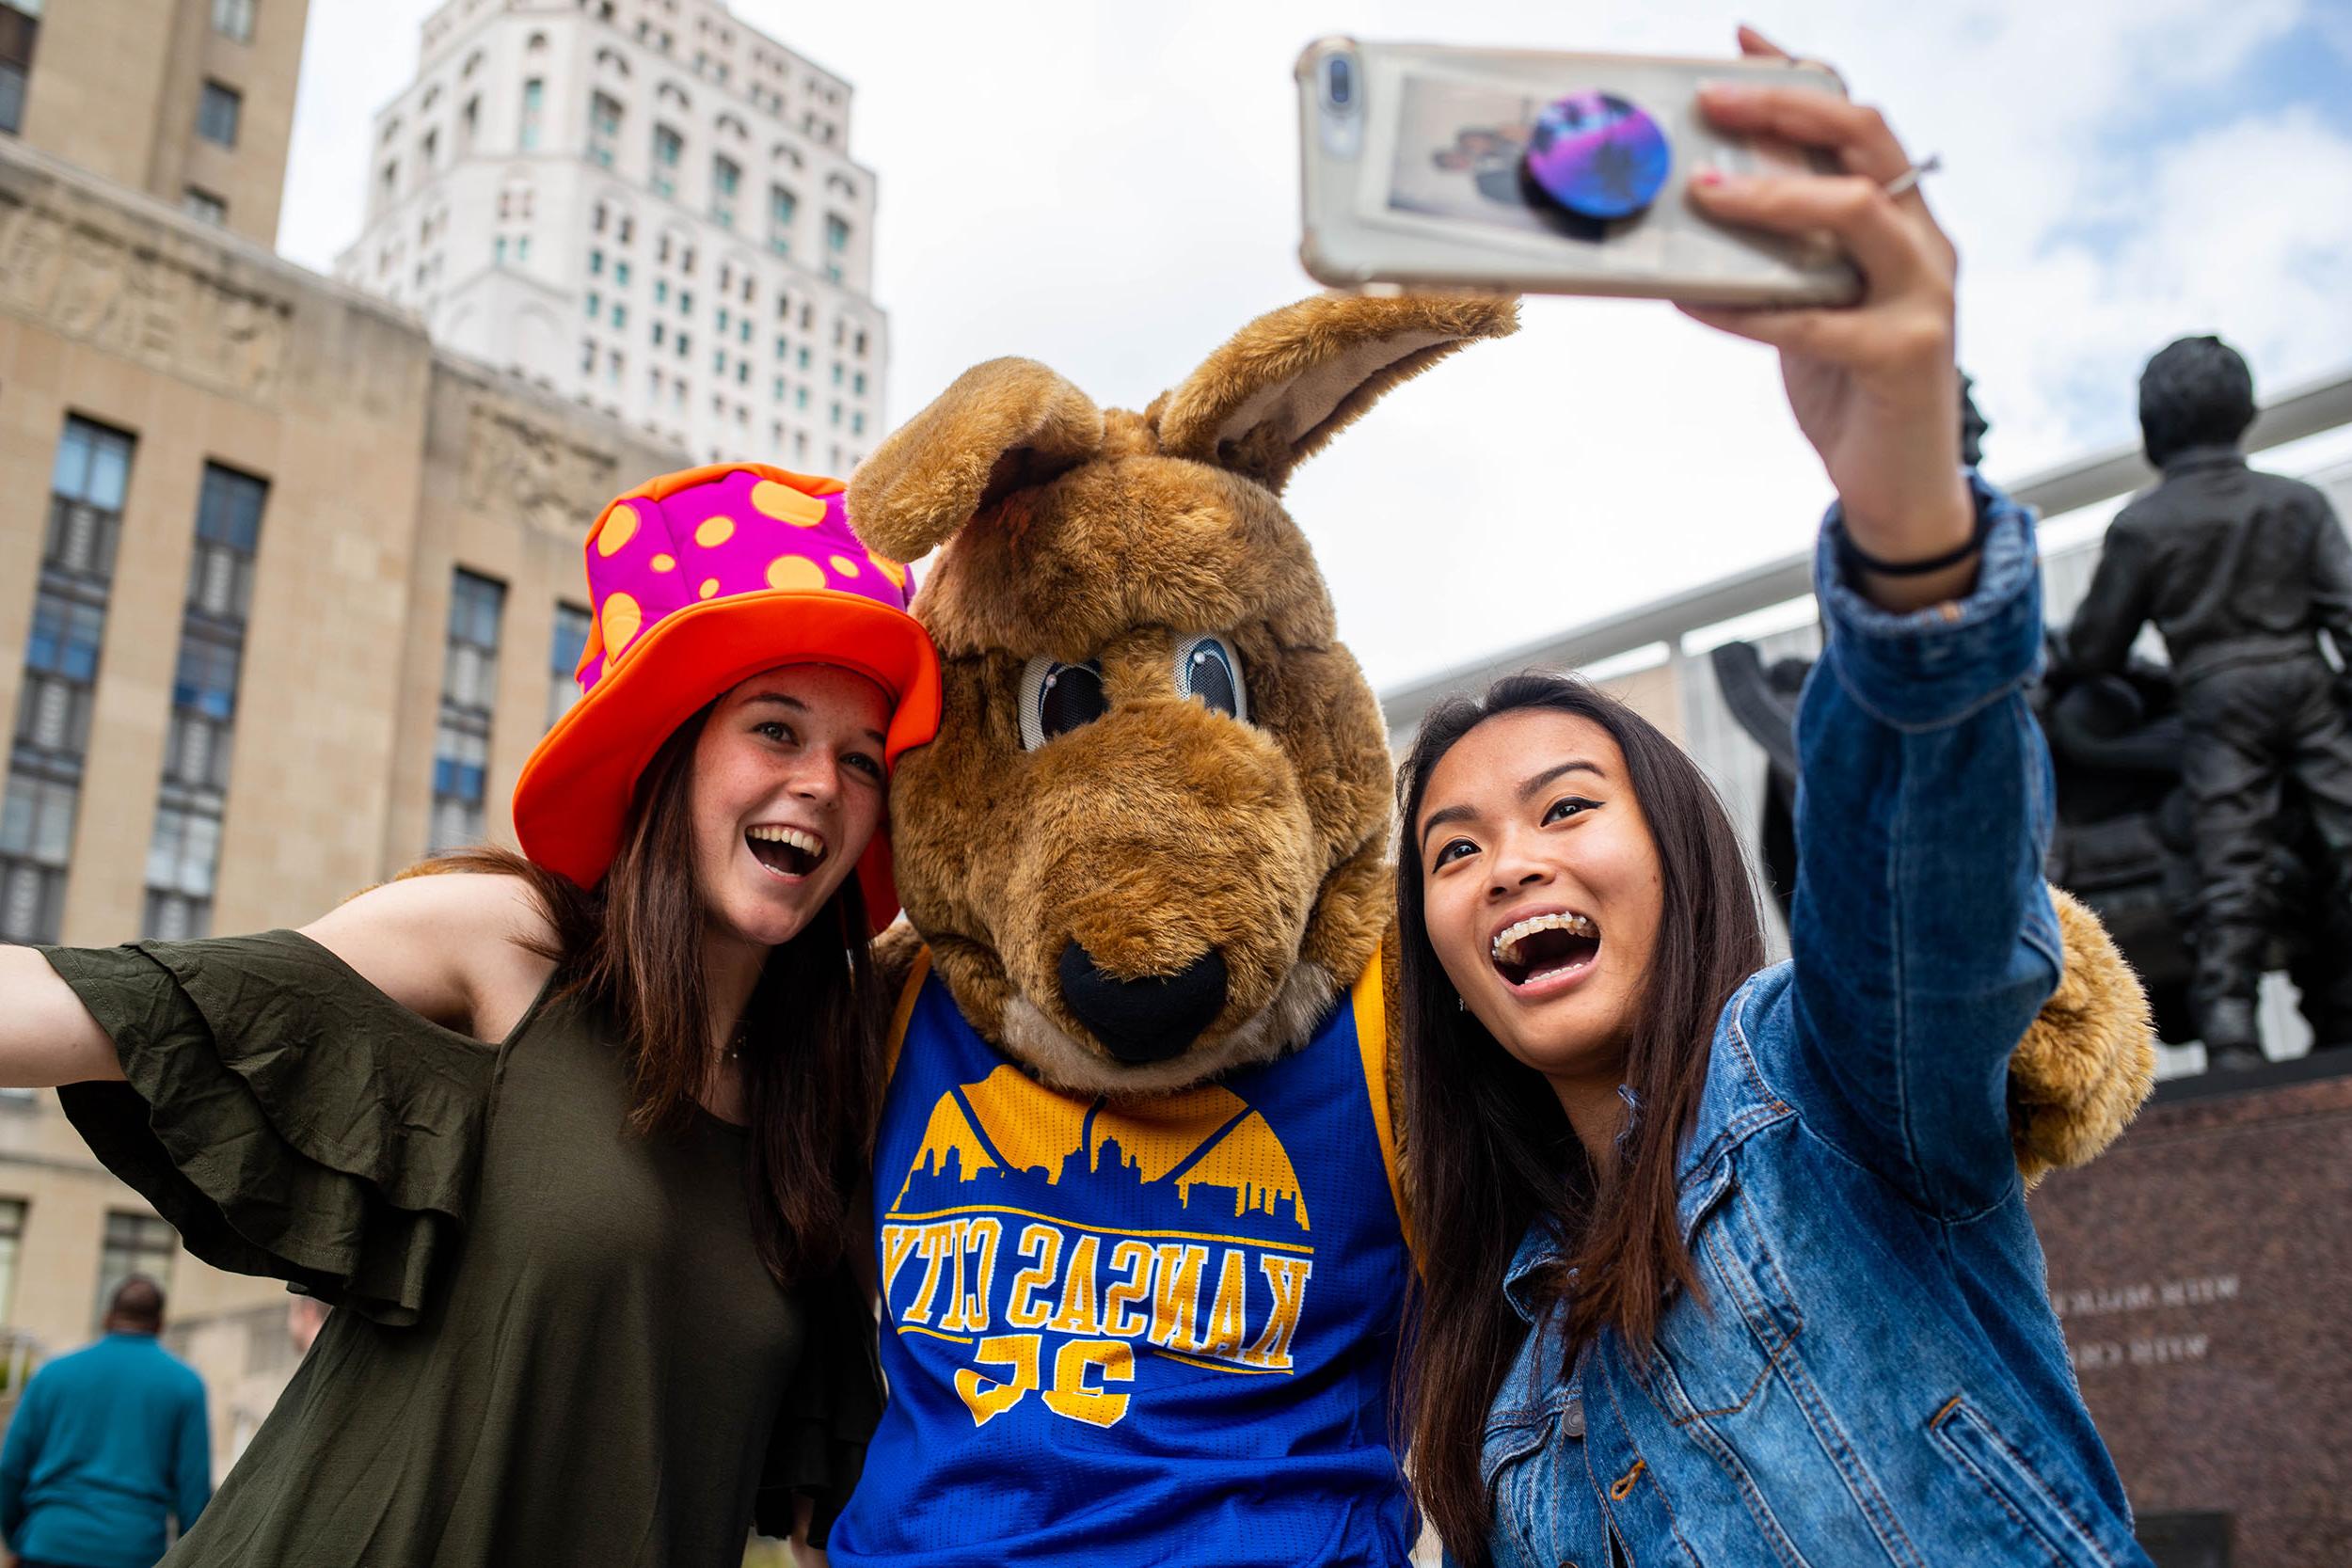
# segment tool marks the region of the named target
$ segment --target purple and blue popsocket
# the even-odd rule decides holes
[[[1542,109],[1534,124],[1524,161],[1529,177],[1543,194],[1568,213],[1593,220],[1609,221],[1631,216],[1648,208],[1663,187],[1672,160],[1665,134],[1648,114],[1623,99],[1601,91],[1584,91],[1559,98]]]

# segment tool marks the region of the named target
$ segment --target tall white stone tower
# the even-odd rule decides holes
[[[436,342],[589,404],[707,460],[754,459],[844,476],[879,437],[887,320],[870,298],[875,177],[848,156],[850,85],[735,20],[718,0],[449,0],[425,20],[417,78],[375,116],[366,229],[336,262],[338,277],[420,312]]]

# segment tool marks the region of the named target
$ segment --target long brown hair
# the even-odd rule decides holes
[[[1508,1266],[1527,1227],[1546,1220],[1561,1234],[1567,1261],[1537,1283],[1542,1300],[1567,1304],[1566,1372],[1583,1345],[1606,1328],[1645,1350],[1672,1291],[1699,1289],[1676,1211],[1678,1152],[1702,1092],[1712,1035],[1724,1005],[1766,958],[1759,909],[1740,842],[1718,798],[1693,762],[1644,718],[1580,679],[1532,673],[1499,679],[1482,697],[1452,696],[1429,711],[1398,774],[1403,841],[1396,870],[1409,1185],[1421,1270],[1409,1299],[1401,1391],[1415,1492],[1453,1555],[1469,1565],[1484,1562],[1492,1508],[1479,1475],[1486,1414],[1528,1331],[1501,1291]],[[1486,718],[1533,707],[1561,711],[1595,721],[1616,741],[1661,860],[1663,905],[1623,1071],[1639,1102],[1613,1170],[1596,1171],[1545,1079],[1505,1052],[1460,1002],[1429,941],[1413,830],[1432,772],[1454,745]]]
[[[849,1204],[870,1157],[882,1085],[881,1047],[886,1006],[869,958],[867,912],[854,871],[801,932],[771,952],[743,1017],[742,1056],[751,1140],[747,1195],[758,1255],[778,1282],[788,1287],[834,1266],[850,1248]],[[592,892],[508,850],[486,846],[429,860],[408,873],[480,872],[520,877],[531,885],[555,930],[543,953],[557,963],[557,995],[580,996],[608,1010],[620,1026],[631,1084],[631,1127],[644,1135],[690,1123],[710,1069],[710,1015],[703,959],[705,909],[693,874],[691,814],[691,762],[712,708],[707,706],[674,732],[642,773],[614,861]]]

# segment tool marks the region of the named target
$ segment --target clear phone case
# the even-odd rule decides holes
[[[1326,39],[1309,46],[1298,60],[1303,171],[1303,264],[1327,286],[1359,290],[1389,286],[1640,296],[1728,305],[1841,304],[1859,296],[1860,277],[1829,238],[1797,239],[1724,225],[1701,214],[1686,198],[1690,174],[1707,165],[1732,174],[1822,171],[1803,149],[1724,136],[1703,119],[1695,97],[1702,82],[1747,79],[1844,94],[1836,73],[1813,62],[1692,59],[1490,50]],[[1663,134],[1668,162],[1662,185],[1645,211],[1604,221],[1567,213],[1543,196],[1521,166],[1538,118],[1557,99],[1603,92],[1641,109]]]

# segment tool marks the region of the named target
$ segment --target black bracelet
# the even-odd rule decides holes
[[[1836,541],[1840,557],[1849,571],[1864,570],[1883,576],[1903,577],[1926,575],[1958,565],[1980,550],[1998,518],[1993,507],[1978,506],[1975,527],[1968,541],[1949,552],[1924,560],[1900,562],[1886,562],[1869,555],[1853,543],[1849,530],[1841,526]]]

